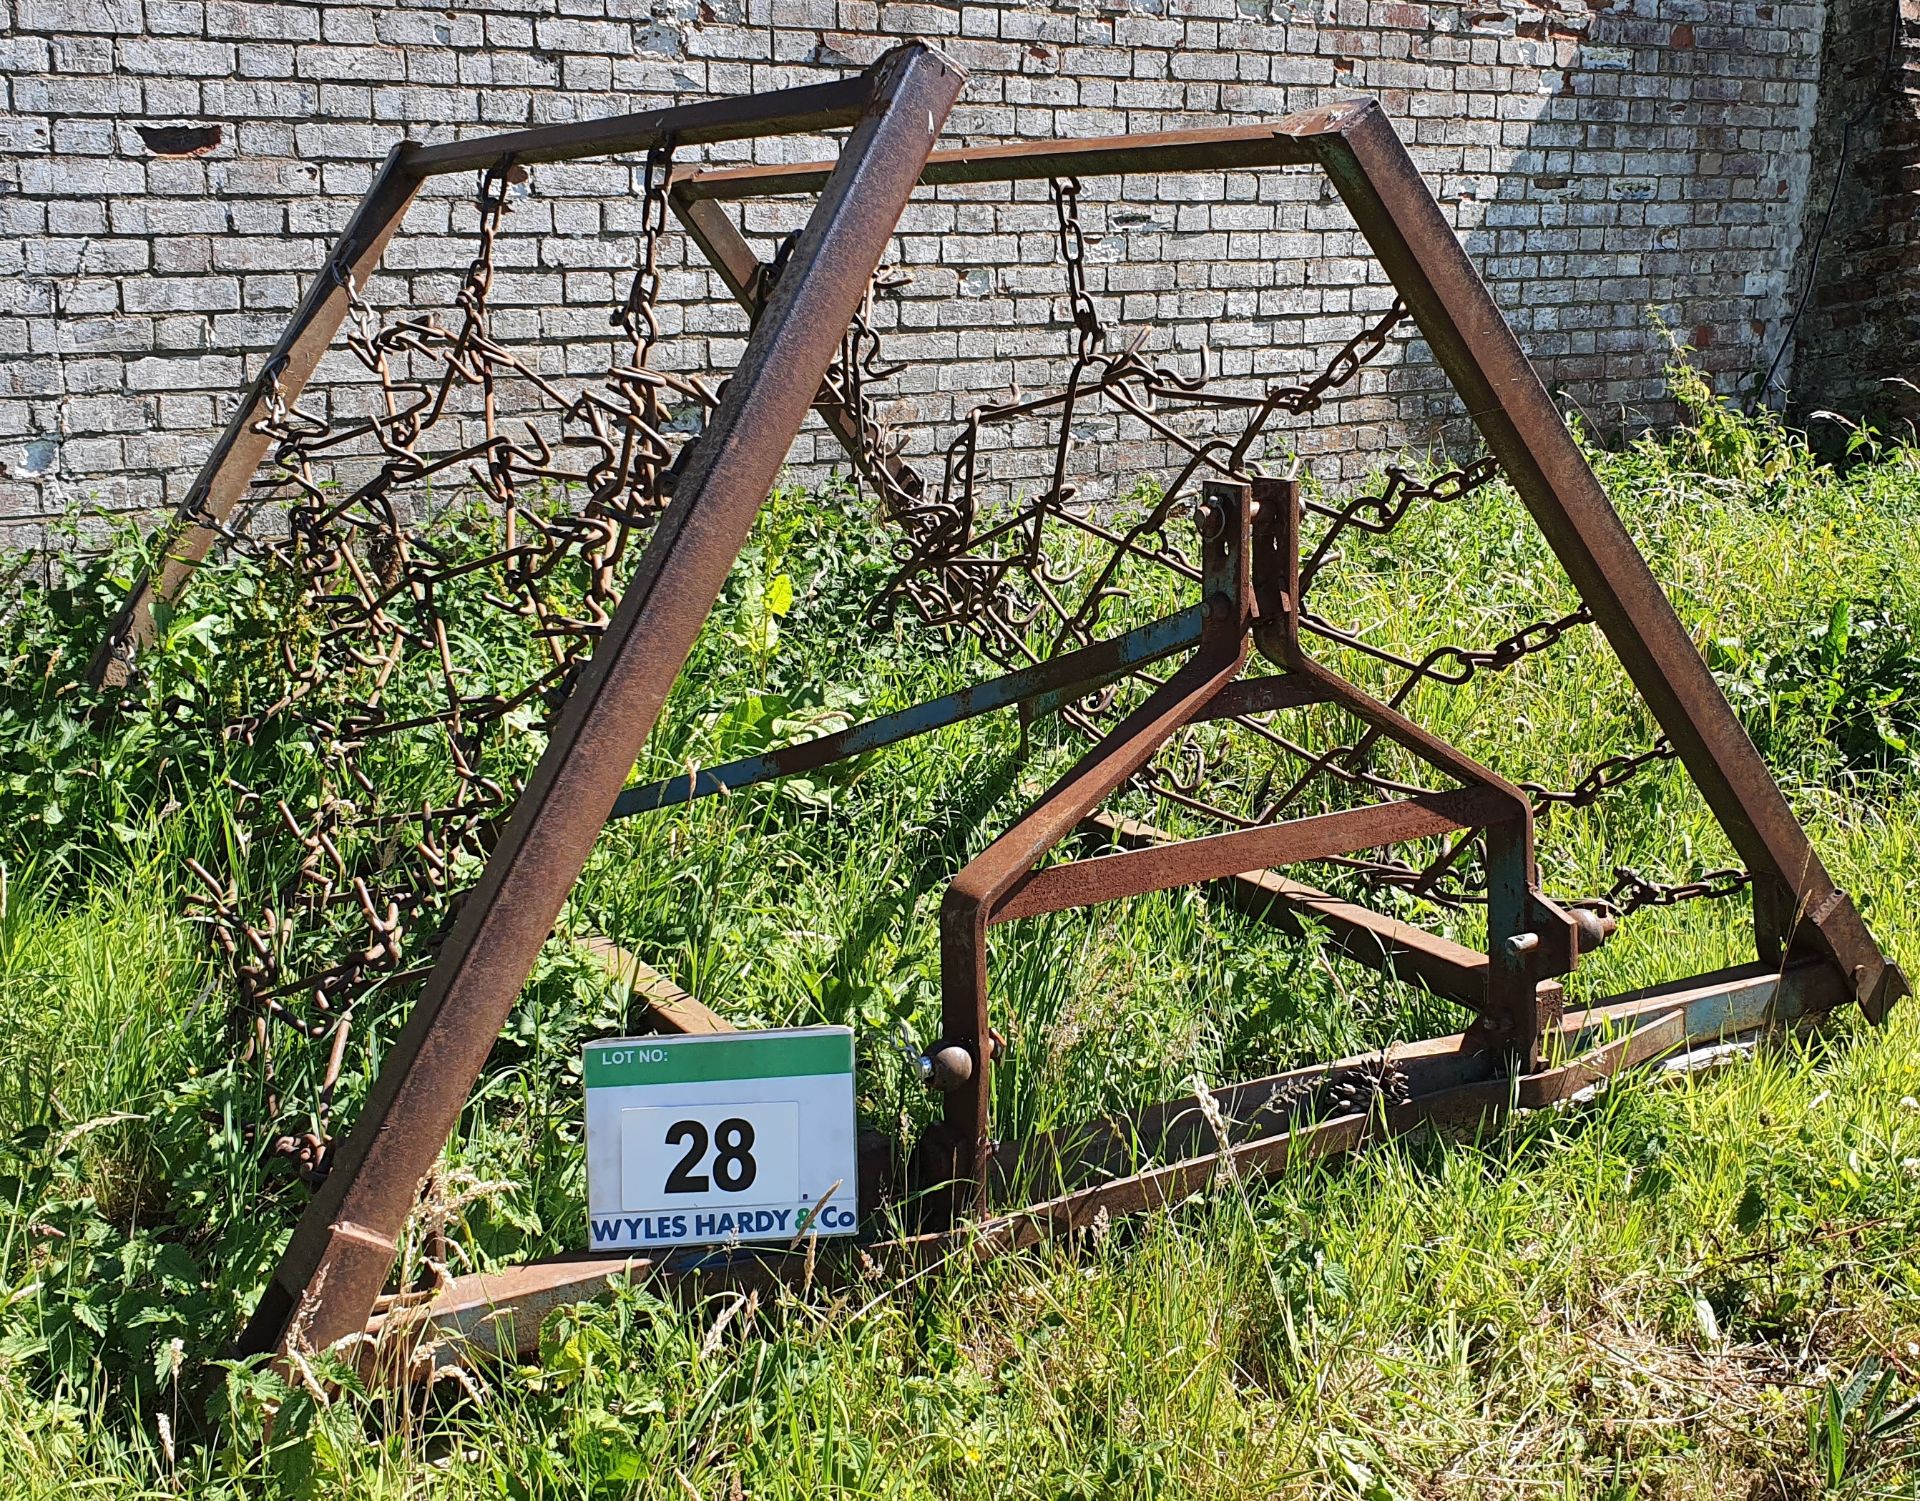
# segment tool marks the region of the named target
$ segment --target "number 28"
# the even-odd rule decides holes
[[[755,1138],[752,1123],[740,1117],[723,1119],[714,1129],[712,1142],[716,1150],[711,1173],[711,1186],[730,1193],[742,1192],[753,1184],[758,1167],[751,1153]],[[696,1172],[708,1150],[709,1140],[706,1124],[698,1119],[683,1119],[670,1124],[663,1139],[667,1146],[688,1144],[688,1150],[668,1175],[664,1187],[666,1193],[693,1194],[710,1192],[710,1181],[707,1173]]]

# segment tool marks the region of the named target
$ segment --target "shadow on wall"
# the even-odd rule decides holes
[[[1816,409],[1826,408],[1881,424],[1911,425],[1920,419],[1920,357],[1920,237],[1912,212],[1914,167],[1920,160],[1920,68],[1903,60],[1920,24],[1920,5],[1913,0],[1830,0],[1826,21],[1823,105],[1813,133],[1813,161],[1802,256],[1794,281],[1799,321],[1765,395],[1794,420],[1806,422]],[[1838,443],[1846,430],[1836,423],[1813,423],[1815,436]]]
[[[1438,123],[1472,143],[1469,158],[1488,165],[1435,181],[1470,254],[1557,402],[1609,440],[1674,420],[1676,410],[1665,386],[1666,343],[1654,320],[1669,327],[1723,394],[1741,398],[1752,388],[1784,334],[1807,191],[1807,151],[1818,93],[1818,6],[1644,0],[1637,5],[1545,10],[1526,5],[1463,11],[1471,51],[1498,55],[1487,94],[1467,96],[1474,118]],[[1449,436],[1465,425],[1456,406],[1444,423]],[[1423,145],[1429,122],[1413,122]]]

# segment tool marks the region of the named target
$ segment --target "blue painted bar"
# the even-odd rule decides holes
[[[839,731],[766,753],[622,791],[610,817],[618,819],[817,768],[1040,696],[1052,707],[1079,697],[1141,666],[1198,644],[1204,609],[1196,605],[1123,634],[942,697]]]

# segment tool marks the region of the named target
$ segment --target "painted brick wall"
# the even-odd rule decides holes
[[[1380,96],[1547,379],[1604,429],[1662,417],[1662,348],[1647,317],[1656,308],[1730,388],[1744,384],[1782,329],[1804,221],[1825,9],[1821,0],[1577,0],[1549,9],[1521,0],[1086,0],[1080,4],[876,4],[863,0],[487,0],[455,6],[220,0],[2,0],[0,36],[0,535],[31,544],[45,521],[82,504],[124,512],[177,501],[234,399],[388,146],[405,133],[425,141],[820,80],[866,62],[895,37],[928,36],[973,75],[946,134],[949,144],[1263,120],[1363,92]],[[1386,299],[1337,200],[1309,178],[1231,182],[1217,177],[1087,184],[1094,285],[1104,310],[1170,351],[1211,346],[1216,369],[1252,383],[1317,364]],[[1064,349],[1050,210],[1041,184],[1014,194],[950,190],[916,205],[898,247],[913,284],[881,303],[896,355],[928,360],[897,378],[895,418],[920,424],[1059,367],[1020,363],[1045,342]],[[634,246],[638,162],[541,168],[503,256],[519,336],[559,363],[590,367]],[[1378,370],[1302,446],[1324,474],[1350,473],[1390,450],[1457,436],[1451,401],[1417,348]],[[471,184],[443,183],[419,201],[389,256],[382,300],[444,310],[471,252]],[[672,261],[667,270],[679,364],[724,371],[745,325],[705,274]],[[793,457],[801,465],[834,458],[823,435],[805,436]],[[765,236],[791,219],[778,208],[750,210],[748,229]],[[770,142],[760,159],[818,153],[820,143]],[[1015,485],[1033,462],[1009,453],[1000,475]],[[315,403],[351,408],[322,384]]]

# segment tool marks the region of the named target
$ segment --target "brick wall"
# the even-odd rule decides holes
[[[1770,386],[1769,399],[1799,418],[1822,406],[1883,423],[1920,421],[1920,359],[1920,227],[1914,224],[1913,190],[1920,163],[1920,67],[1912,50],[1920,44],[1920,0],[1831,0],[1825,29],[1822,100],[1813,140],[1804,245],[1794,293],[1805,306],[1788,349],[1792,365]]]
[[[1661,348],[1647,317],[1656,308],[1729,388],[1746,384],[1782,329],[1807,207],[1825,5],[1744,0],[1573,0],[1563,9],[1510,0],[1418,4],[1395,0],[1085,0],[1078,4],[881,4],[857,0],[495,0],[458,6],[217,0],[3,0],[0,35],[0,530],[17,543],[77,504],[124,512],[174,501],[386,148],[406,133],[424,141],[820,80],[866,62],[895,37],[927,35],[972,73],[948,143],[1186,127],[1269,118],[1363,92],[1381,97],[1544,375],[1604,429],[1662,417]],[[1386,299],[1336,198],[1307,176],[1214,177],[1086,185],[1095,290],[1105,311],[1155,342],[1251,383],[1317,363]],[[922,424],[1047,370],[1019,364],[1049,339],[1064,349],[1050,213],[1043,184],[1019,191],[947,190],[916,205],[898,250],[914,281],[880,308],[901,353],[931,360],[896,379],[895,417]],[[501,304],[543,359],[588,368],[634,247],[638,162],[540,168],[515,219]],[[1450,400],[1416,346],[1369,376],[1351,400],[1299,444],[1327,475],[1353,471],[1384,451],[1449,437]],[[440,183],[417,203],[389,256],[379,300],[444,310],[471,251],[471,183]],[[745,324],[676,245],[667,256],[677,363],[724,371]],[[792,216],[776,206],[748,211],[761,250]],[[818,153],[822,143],[766,142],[760,159]],[[794,453],[802,465],[836,456],[811,434]],[[321,381],[314,403],[352,405]]]

